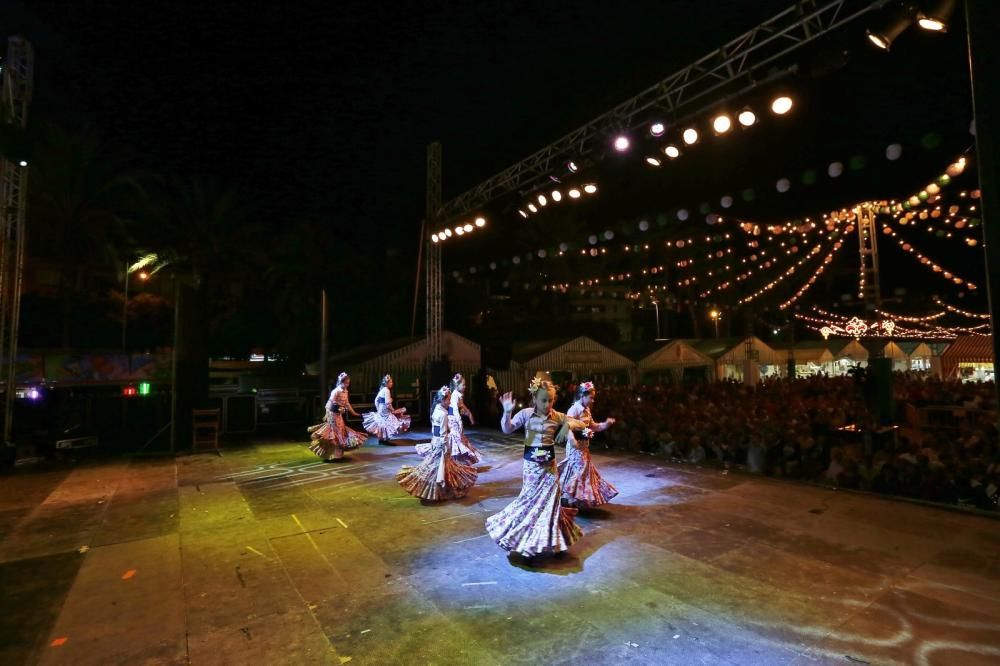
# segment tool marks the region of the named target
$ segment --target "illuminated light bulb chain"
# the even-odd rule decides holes
[[[875,312],[885,317],[890,318],[896,321],[905,321],[913,323],[922,323],[936,320],[947,315],[947,312],[943,311],[924,316],[909,316],[892,313],[876,308]]]
[[[837,252],[844,246],[843,240],[837,240],[830,251],[823,260],[816,271],[798,291],[791,297],[778,306],[781,309],[786,309],[793,304],[799,299],[809,290],[826,268],[832,261]]]
[[[748,296],[739,300],[740,304],[749,303],[773,289],[786,279],[796,273],[804,264],[820,254],[822,251],[823,246],[819,245],[815,245],[806,255],[784,271],[782,274]],[[839,249],[843,242],[842,240],[835,240],[831,238],[830,241],[835,249]]]
[[[970,318],[989,320],[991,316],[987,313],[976,313],[960,309],[944,302],[937,298],[934,302],[938,305],[944,308],[950,312]]]
[[[952,271],[948,271],[932,260],[916,250],[912,243],[908,242],[897,232],[893,230],[890,236],[895,239],[902,250],[906,253],[914,256],[917,262],[928,267],[934,272],[941,274],[942,278],[952,282],[957,285],[965,284],[968,289],[973,290],[978,289],[975,284],[956,275]]]

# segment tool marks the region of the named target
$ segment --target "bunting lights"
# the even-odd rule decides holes
[[[480,216],[474,219],[474,221],[456,225],[453,230],[450,228],[446,228],[440,231],[431,234],[431,241],[434,243],[439,243],[456,236],[462,236],[483,228],[486,226],[487,222],[484,217]]]

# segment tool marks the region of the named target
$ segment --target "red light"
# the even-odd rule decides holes
[[[124,386],[122,392],[124,397],[133,397],[137,395],[137,390],[135,386]]]

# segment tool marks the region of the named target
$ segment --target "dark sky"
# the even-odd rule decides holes
[[[413,252],[423,211],[426,144],[437,139],[444,144],[445,198],[456,195],[791,4],[789,0],[692,0],[608,2],[332,2],[140,2],[38,0],[7,5],[8,26],[18,26],[35,41],[39,59],[36,113],[97,127],[107,144],[141,164],[166,172],[208,174],[245,192],[277,234],[288,219],[303,218],[381,261],[385,245]],[[819,54],[849,53],[846,67],[820,77],[803,75],[787,82],[797,96],[796,112],[787,124],[738,137],[729,147],[707,147],[680,168],[651,176],[638,157],[606,162],[594,173],[608,184],[600,205],[531,233],[523,232],[506,201],[490,213],[496,222],[480,239],[448,252],[449,271],[546,245],[541,241],[573,240],[645,213],[654,214],[750,187],[768,193],[737,214],[767,219],[806,215],[863,196],[897,196],[923,184],[970,142],[967,67],[960,30],[942,36],[908,30],[887,54],[874,52],[863,39],[870,17],[803,52],[804,71],[815,67]],[[776,198],[774,180],[864,154],[870,167],[864,173]],[[904,143],[906,159],[888,166],[881,156],[889,142]],[[908,265],[896,262],[887,267],[906,283]],[[936,149],[920,149],[928,132],[941,137]]]

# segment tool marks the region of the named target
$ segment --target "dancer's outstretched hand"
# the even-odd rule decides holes
[[[505,412],[509,412],[513,411],[514,407],[514,400],[511,392],[507,392],[502,395],[500,399],[501,404]]]
[[[606,420],[607,425],[612,425],[617,421],[612,417],[608,417]]]

